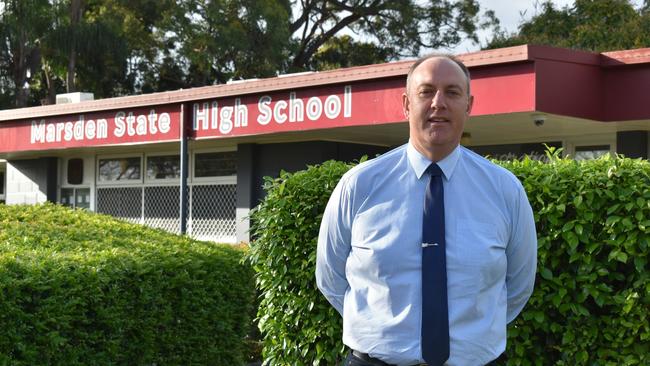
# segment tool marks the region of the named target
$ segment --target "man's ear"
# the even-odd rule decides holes
[[[470,95],[468,102],[467,111],[468,116],[471,112],[473,105],[474,98],[473,95]]]
[[[402,103],[404,116],[405,116],[407,120],[408,120],[410,112],[410,103],[408,97],[406,93],[403,93],[402,96]]]

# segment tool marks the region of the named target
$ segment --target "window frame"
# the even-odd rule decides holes
[[[576,149],[580,147],[587,146],[599,146],[608,145],[610,154],[613,155],[617,152],[616,139],[616,134],[596,135],[591,135],[579,136],[568,138],[564,141],[564,156],[568,156],[575,160]]]
[[[179,151],[167,150],[165,151],[158,151],[151,153],[145,153],[144,158],[142,162],[143,167],[141,168],[143,173],[142,176],[144,185],[148,186],[157,185],[178,185],[180,182],[180,176],[177,178],[147,178],[147,165],[149,157],[164,156],[179,156],[179,166],[180,168],[181,158]],[[192,166],[189,163],[188,166]]]
[[[93,211],[94,207],[93,200],[94,200],[93,191],[90,186],[76,185],[69,185],[65,186],[61,186],[59,192],[58,203],[65,206],[74,208],[78,208],[77,205],[77,195],[78,191],[83,189],[87,189],[89,194],[89,198],[88,207],[80,207],[85,210]],[[72,205],[63,203],[63,196],[62,191],[65,189],[70,189],[74,192],[72,196],[74,201]]]
[[[224,148],[198,149],[192,151],[190,155],[191,155],[190,164],[191,174],[189,174],[189,179],[194,183],[205,183],[228,184],[237,184],[237,171],[234,175],[222,176],[196,177],[196,162],[197,160],[196,155],[199,154],[209,153],[230,152],[237,152],[237,147],[226,147]]]
[[[113,186],[135,186],[144,184],[144,179],[145,173],[143,169],[144,161],[144,153],[131,153],[129,154],[122,154],[100,155],[96,156],[95,171],[95,180],[96,186],[100,187]],[[105,181],[100,181],[100,160],[106,160],[124,158],[136,158],[136,157],[140,159],[140,178],[136,180],[127,180]]]
[[[578,153],[585,152],[606,151],[608,151],[604,154],[612,154],[611,145],[607,144],[603,144],[599,145],[577,145],[574,147],[574,151],[572,155],[573,159],[578,160],[588,160],[597,159],[601,156],[594,158],[584,158],[578,159]],[[604,149],[593,149],[595,148],[599,148],[601,147]]]

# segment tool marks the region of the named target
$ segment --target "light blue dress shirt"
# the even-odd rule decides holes
[[[324,213],[318,240],[316,276],[318,288],[343,317],[343,341],[347,346],[392,364],[407,365],[423,362],[420,349],[422,224],[424,197],[429,178],[423,174],[431,162],[408,143],[377,158],[358,165],[344,175],[335,189]],[[450,339],[450,357],[446,365],[482,365],[496,358],[506,349],[506,324],[517,316],[532,293],[536,269],[537,240],[532,210],[522,185],[512,173],[460,146],[438,163],[443,172]]]

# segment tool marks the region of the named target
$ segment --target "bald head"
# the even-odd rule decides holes
[[[470,73],[468,69],[459,59],[454,56],[450,54],[436,53],[424,56],[416,60],[411,66],[407,74],[406,88],[407,92],[410,90],[411,84],[412,75],[415,69],[417,69],[421,64],[430,59],[437,58],[441,58],[450,60],[458,66],[465,76],[467,83],[466,82],[467,90],[467,94],[471,96],[470,87]]]

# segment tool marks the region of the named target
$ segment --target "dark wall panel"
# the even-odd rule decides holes
[[[630,158],[649,158],[648,154],[649,152],[649,137],[650,132],[646,131],[619,131],[617,134],[617,153],[622,154]]]
[[[58,172],[58,158],[52,157],[47,158],[43,158],[47,173],[46,182],[46,192],[47,200],[51,202],[57,202],[57,194]]]
[[[255,145],[253,149],[244,144],[238,149],[239,153],[244,153],[238,162],[242,160],[251,148],[252,161],[248,160],[253,172],[252,177],[253,181],[251,207],[255,206],[265,195],[263,188],[263,176],[277,177],[281,170],[293,172],[305,169],[309,165],[318,164],[328,160],[354,161],[366,155],[370,158],[389,150],[389,148],[377,146],[324,141],[310,141],[304,142]],[[238,185],[242,184],[240,172],[244,173],[245,167],[238,165]],[[243,195],[238,194],[238,199],[244,199]],[[238,193],[243,192],[238,189]]]
[[[239,144],[237,150],[237,174],[236,197],[236,208],[251,208],[256,205],[253,201],[254,193],[254,186],[257,167],[255,163],[255,157],[257,153],[257,149],[258,145],[254,144]]]
[[[509,144],[494,145],[474,146],[469,146],[468,148],[476,153],[484,156],[488,156],[499,159],[503,159],[523,157],[525,155],[531,155],[535,156],[544,155],[547,148],[546,148],[545,144],[551,147],[562,148],[562,142],[556,141],[555,142],[539,143]]]

